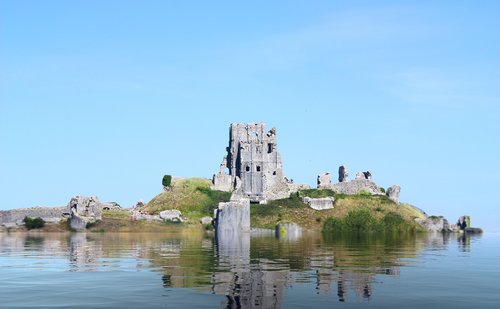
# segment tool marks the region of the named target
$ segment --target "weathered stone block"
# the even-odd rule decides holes
[[[137,211],[133,211],[132,214],[132,219],[135,220],[155,221],[162,221],[163,219],[158,215],[143,214],[143,213]]]
[[[335,199],[333,197],[317,198],[303,197],[303,202],[309,205],[312,209],[319,210],[330,209],[334,208],[333,203]]]
[[[70,227],[75,230],[80,231],[82,231],[86,229],[86,224],[87,224],[83,218],[79,216],[75,215],[70,218]]]
[[[203,225],[212,224],[213,219],[211,217],[205,216],[207,217],[203,217],[200,219],[200,223]]]
[[[250,232],[250,203],[249,199],[240,199],[242,200],[227,202],[220,202],[217,210],[216,221],[216,232],[219,234],[227,234],[245,232]]]
[[[395,203],[399,204],[400,192],[400,186],[396,185],[393,185],[386,190],[386,193],[390,200],[394,201]]]
[[[179,210],[175,210],[166,210],[162,211],[159,213],[159,217],[164,220],[167,220],[181,222],[183,221],[181,212]]]
[[[317,181],[317,188],[319,189],[324,188],[330,185],[331,185],[331,174],[327,172],[319,175],[318,174]]]

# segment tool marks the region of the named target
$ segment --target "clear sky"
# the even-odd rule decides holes
[[[148,201],[161,191],[162,175],[211,177],[218,169],[228,142],[228,127],[231,122],[264,122],[277,128],[278,148],[282,155],[285,173],[297,183],[315,184],[317,174],[327,171],[336,174],[339,164],[345,164],[353,177],[356,172],[370,170],[376,183],[384,187],[397,183],[402,187],[401,199],[436,215],[443,215],[453,222],[462,214],[471,214],[473,225],[500,232],[500,1],[245,1],[52,1],[0,0],[0,209],[24,207],[65,205],[73,195],[97,195],[102,201],[115,201],[128,208],[140,200]]]

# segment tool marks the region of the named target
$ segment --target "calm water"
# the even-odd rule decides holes
[[[324,239],[321,235],[311,234],[295,239],[278,239],[264,235],[215,242],[213,237],[200,232],[177,229],[165,234],[44,234],[0,233],[0,308],[82,307],[87,308],[336,308],[340,307],[371,308],[403,307],[408,308],[500,308],[500,236],[492,234],[475,237],[460,238],[455,235],[438,235],[410,238],[388,239]]]

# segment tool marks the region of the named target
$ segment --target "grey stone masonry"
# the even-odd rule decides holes
[[[216,212],[216,223],[215,227],[217,235],[226,235],[244,232],[250,232],[250,203],[248,199],[241,199],[237,201],[225,202],[220,202]]]
[[[35,218],[40,217],[46,222],[52,223],[56,223],[60,221],[65,218],[69,217],[69,209],[64,206],[60,207],[38,207],[8,210],[4,211],[0,211],[0,226],[9,227],[21,226],[24,225],[23,219],[26,217]]]
[[[264,123],[238,123],[230,125],[229,134],[229,145],[226,149],[228,153],[224,157],[220,166],[219,172],[213,176],[213,184],[212,189],[224,191],[233,192],[232,200],[236,200],[242,198],[248,199],[252,202],[259,202],[264,203],[268,200],[283,198],[288,197],[290,193],[299,187],[293,185],[292,181],[287,179],[284,175],[282,167],[281,157],[277,149],[276,128],[267,131]]]
[[[79,230],[85,230],[87,223],[92,223],[102,219],[102,214],[103,204],[101,204],[98,197],[94,196],[86,197],[88,196],[74,196],[67,205],[71,215],[70,220],[70,225],[72,229]]]
[[[318,175],[317,180],[317,187],[319,188],[323,188],[327,187],[331,185],[331,174],[327,172],[328,173],[325,173]]]
[[[397,185],[393,185],[386,190],[386,193],[389,198],[390,199],[396,203],[399,204],[400,192],[401,187]]]
[[[349,176],[347,168],[343,165],[341,165],[338,172],[339,174],[338,181],[341,182],[347,182],[348,180],[348,176]]]
[[[384,195],[381,188],[378,185],[371,181],[366,179],[357,179],[347,182],[343,182],[332,184],[324,188],[330,189],[340,194],[345,194],[349,195],[358,194],[364,191],[369,193],[373,195]]]
[[[303,197],[303,201],[304,203],[309,205],[312,209],[319,210],[330,209],[334,208],[333,203],[335,201],[334,197],[317,198]]]

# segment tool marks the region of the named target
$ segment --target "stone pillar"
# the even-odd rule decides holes
[[[220,235],[224,235],[243,232],[250,232],[250,204],[249,199],[241,199],[237,201],[225,202],[220,202],[216,214],[216,232]]]
[[[348,172],[347,168],[343,165],[342,164],[339,168],[338,172],[339,174],[338,181],[341,182],[347,182],[348,180]]]

